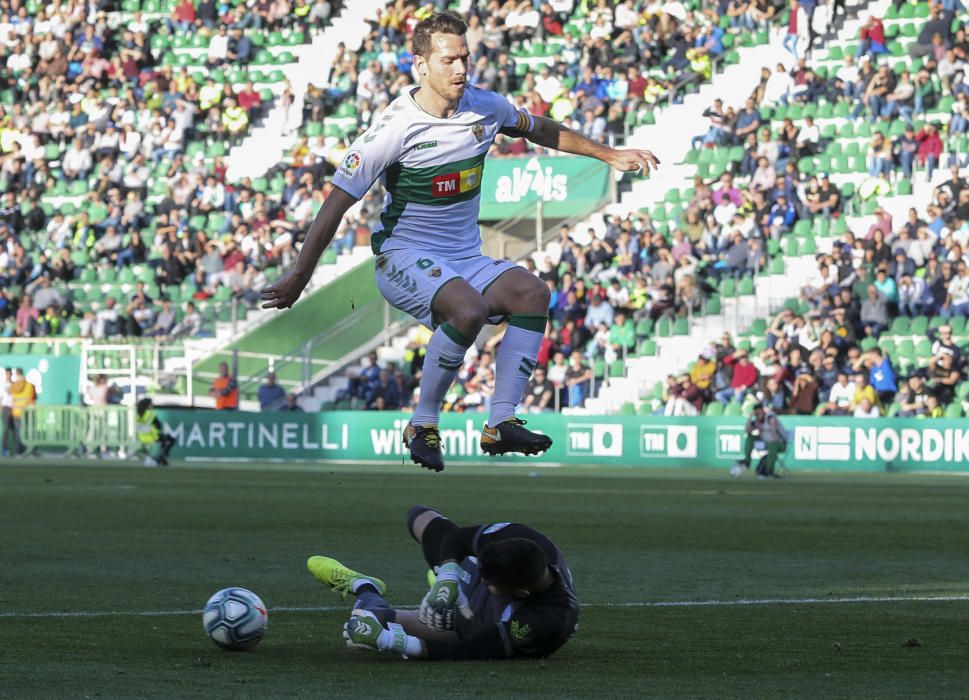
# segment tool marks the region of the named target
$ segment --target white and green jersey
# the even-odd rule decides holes
[[[372,234],[371,243],[375,253],[399,250],[432,250],[449,260],[480,255],[481,241],[478,219],[484,159],[499,130],[505,128],[522,133],[532,131],[532,117],[524,110],[517,110],[503,97],[493,92],[467,86],[455,112],[450,118],[438,118],[423,111],[415,102],[412,90],[408,89],[390,104],[380,120],[354,142],[332,179],[332,183],[356,199],[362,198],[379,176],[387,192],[380,224]]]

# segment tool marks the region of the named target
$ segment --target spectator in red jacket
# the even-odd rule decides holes
[[[237,93],[237,104],[246,111],[251,121],[258,117],[261,110],[261,95],[254,87],[253,81],[249,81],[241,92]]]
[[[165,23],[172,34],[193,31],[196,20],[196,12],[193,0],[183,0],[176,5],[169,18],[165,18]]]
[[[730,386],[722,389],[715,394],[715,399],[726,405],[733,399],[738,402],[742,402],[746,392],[749,388],[756,384],[758,377],[758,371],[749,360],[746,351],[738,350],[724,358],[724,366],[733,366],[733,375]]]
[[[937,126],[932,123],[928,123],[920,130],[916,136],[916,140],[919,144],[916,153],[916,157],[919,163],[927,168],[927,178],[930,182],[934,170],[937,166],[943,149],[943,145],[938,132]]]
[[[886,45],[884,27],[881,20],[871,15],[862,27],[860,31],[860,41],[855,54],[856,60],[866,54],[875,59],[880,54],[885,54],[889,53]]]

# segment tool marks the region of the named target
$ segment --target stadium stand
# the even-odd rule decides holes
[[[964,208],[969,196],[959,175],[967,150],[964,11],[949,4],[876,2],[834,20],[826,3],[799,12],[794,26],[784,3],[621,2],[481,3],[467,0],[450,4],[470,16],[475,81],[603,141],[645,144],[668,123],[697,124],[682,161],[649,180],[627,177],[622,202],[571,227],[526,263],[553,286],[551,321],[543,357],[553,389],[547,408],[632,412],[685,410],[668,375],[682,376],[684,347],[718,365],[696,411],[744,411],[740,392],[729,392],[735,357],[713,346],[696,353],[708,336],[731,331],[731,344],[752,354],[759,381],[743,398],[763,395],[784,410],[794,410],[796,374],[815,376],[824,397],[812,346],[794,360],[780,305],[820,338],[825,330],[839,335],[837,365],[859,373],[881,348],[902,377],[938,365],[927,331],[950,326],[955,348],[965,344]],[[435,3],[390,2],[372,22],[358,52],[339,44],[326,81],[306,87],[288,83],[301,48],[341,14],[340,2],[227,4],[133,0],[102,14],[74,8],[9,13],[3,26],[5,75],[0,90],[3,205],[0,209],[0,321],[8,337],[162,338],[206,336],[244,321],[259,289],[291,261],[306,224],[326,195],[329,168],[410,79],[409,30]],[[304,399],[307,408],[405,407],[413,400],[424,334],[414,329],[377,356]],[[297,111],[289,149],[265,175],[232,179],[231,152],[272,115]],[[486,409],[490,383],[488,357],[500,334],[473,352],[448,402],[453,411]],[[323,261],[346,270],[362,258],[339,255],[363,243],[379,208],[379,194],[371,193]],[[961,385],[938,409],[956,413],[967,393],[961,353],[954,355]],[[835,328],[837,305],[851,306],[859,317]],[[492,155],[521,155],[523,142],[503,141]],[[875,280],[877,296],[871,301],[858,278]],[[785,373],[765,372],[767,360],[785,365]],[[885,293],[894,279],[899,299]],[[860,319],[862,305],[878,317]]]
[[[894,415],[908,406],[913,382],[938,405],[917,409],[917,414],[959,416],[966,410],[965,325],[966,277],[957,273],[964,261],[964,210],[959,210],[966,149],[958,116],[965,86],[947,67],[964,41],[964,13],[957,18],[927,4],[887,6],[883,25],[889,50],[874,57],[862,44],[832,45],[790,71],[767,72],[757,91],[760,118],[770,128],[762,144],[777,171],[796,175],[797,189],[775,187],[775,195],[797,196],[796,220],[768,236],[767,244],[780,247],[788,260],[812,261],[801,281],[806,287],[801,299],[789,300],[781,317],[759,318],[736,340],[726,339],[697,353],[710,339],[698,336],[693,352],[702,375],[711,377],[711,389],[698,392],[689,384],[692,407],[684,409],[682,364],[664,381],[640,383],[637,394],[617,407],[624,412],[694,411],[740,413],[757,397],[771,401],[779,410],[799,413],[836,410],[827,405],[834,369],[845,370],[851,383],[884,381],[881,391],[860,410],[862,393],[852,397],[851,412]],[[686,159],[705,181],[727,171],[756,183],[759,174],[750,170],[751,159],[731,141],[693,150]],[[729,392],[736,362],[731,347],[751,355],[756,372],[751,392]],[[948,53],[938,49],[933,57],[923,54],[923,38],[939,32],[916,28],[913,17],[943,28]],[[787,336],[777,330],[796,323],[800,331]],[[951,176],[940,175],[939,164],[954,166]],[[875,24],[866,15],[858,36]],[[859,111],[851,99],[868,94]],[[942,329],[951,338],[944,347],[938,343]],[[884,379],[893,364],[894,383]],[[825,352],[833,356],[825,369]]]
[[[479,57],[472,79],[484,86],[514,95],[514,99],[534,112],[563,120],[592,137],[620,144],[637,126],[655,124],[660,105],[676,105],[718,70],[738,63],[742,48],[768,44],[767,21],[754,32],[745,32],[740,19],[720,16],[718,9],[672,3],[660,11],[645,11],[643,4],[623,3],[613,10],[608,3],[553,3],[534,13],[529,8],[483,7],[483,3],[463,3],[460,9],[472,12],[470,40]],[[306,108],[306,127],[319,139],[350,139],[371,120],[399,82],[411,59],[405,44],[405,63],[393,62],[387,34],[396,40],[420,14],[398,14],[376,23],[359,56],[334,64],[329,90],[318,89]],[[556,270],[545,270],[558,281],[559,275],[605,271],[604,279],[616,274],[610,252],[618,245],[616,237],[596,243],[583,229],[576,237],[595,250],[575,249],[571,263],[555,261]],[[374,390],[346,378],[338,378],[314,394],[322,399],[322,407],[360,408],[373,404]],[[594,364],[592,379],[581,383],[585,395],[606,376],[606,360],[614,377],[621,375],[625,357],[649,350],[650,340],[645,337],[614,359],[612,346],[598,357],[591,346],[587,359]],[[630,230],[620,246],[629,247],[629,266],[654,265],[660,248],[646,240],[640,261],[640,237],[651,224],[645,214],[625,218]],[[484,406],[478,385],[487,393],[489,381],[472,372],[456,385],[451,407],[457,410]],[[411,340],[401,339],[398,347],[379,351],[394,372],[404,362],[417,374],[420,366],[407,359],[424,334],[414,330]],[[693,297],[689,304],[675,301],[681,312],[699,310],[714,287],[690,279],[684,289],[669,288],[669,296]],[[766,268],[767,259],[762,250],[741,251],[741,246],[730,253],[740,267]],[[684,256],[676,250],[677,281],[713,253]],[[622,281],[630,293],[664,294],[665,280],[638,289],[625,268]],[[365,75],[368,88],[355,93],[331,87],[356,74]],[[522,141],[497,143],[492,156],[521,155],[527,146]],[[592,339],[580,321],[575,334],[563,347],[568,354],[573,344],[583,350]],[[322,127],[312,118],[330,113],[338,115]],[[568,391],[555,392],[556,405],[568,405]],[[378,369],[360,365],[353,374],[377,373]],[[717,314],[719,298],[714,294],[707,309]],[[670,331],[682,332],[686,318],[670,325]],[[565,304],[569,289],[563,288],[555,295]],[[573,404],[580,403],[578,388],[571,395]],[[654,321],[646,318],[639,326],[641,330]],[[527,29],[514,30],[521,22],[530,23]],[[587,255],[598,260],[586,266]],[[636,309],[626,309],[630,320]],[[725,286],[734,283],[729,274]],[[666,332],[666,320],[658,324]]]
[[[72,3],[49,12],[34,3],[25,15],[11,9],[4,23],[6,72],[0,89],[3,217],[0,275],[4,289],[0,318],[5,336],[101,338],[210,336],[216,333],[218,322],[243,322],[261,287],[291,261],[303,230],[325,196],[323,159],[304,154],[302,162],[269,172],[266,176],[230,181],[226,176],[226,156],[273,107],[284,69],[294,60],[291,50],[325,27],[341,8],[339,2],[228,4],[131,0],[105,12]],[[352,247],[353,236],[346,236],[334,253]]]
[[[966,278],[957,274],[965,245],[962,219],[953,218],[965,188],[957,169],[965,164],[964,88],[955,53],[965,37],[961,21],[925,4],[886,5],[884,20],[865,14],[844,29],[860,43],[816,48],[806,57],[765,68],[748,104],[708,104],[709,128],[698,134],[683,163],[691,169],[689,186],[669,189],[658,204],[636,212],[603,217],[589,236],[566,230],[560,243],[533,257],[537,275],[557,279],[545,362],[565,351],[532,386],[538,396],[546,395],[542,382],[554,380],[552,408],[575,406],[602,387],[621,389],[606,401],[590,400],[595,409],[625,412],[742,413],[758,398],[789,412],[843,411],[826,406],[833,378],[818,347],[826,331],[837,339],[827,364],[846,371],[851,382],[872,381],[894,362],[900,385],[898,398],[884,389],[865,411],[895,415],[910,390],[908,376],[945,374],[941,396],[938,407],[916,411],[935,415],[962,416],[969,390],[964,376]],[[830,300],[812,306],[806,299],[788,299],[781,314],[765,319],[754,295],[764,280],[786,275],[806,283],[816,277]],[[495,340],[481,346],[481,359],[470,359],[449,401],[453,411],[486,408],[491,377],[487,362]],[[683,371],[651,384],[641,371],[626,378],[627,370],[659,365],[664,346],[679,338],[691,344],[698,361],[686,367],[675,351],[669,360],[701,381],[690,408],[681,402]],[[864,279],[888,288],[892,279],[905,289],[906,308],[888,297],[884,315],[885,334],[860,313],[868,293]],[[379,368],[365,368],[336,397],[372,407],[381,382],[365,383]],[[932,59],[922,57],[919,37],[932,34],[909,20],[937,20],[950,29],[951,37]],[[705,347],[704,339],[724,324],[708,323],[705,311],[719,316],[731,301],[735,311],[733,330],[743,331]],[[600,297],[606,320],[621,310],[623,330],[614,324],[597,332],[583,326],[591,298]],[[767,327],[781,322],[803,325],[805,337],[778,343]],[[415,332],[403,352],[389,353],[387,358],[413,368],[422,336]],[[957,165],[950,181],[931,192],[919,187],[918,178],[935,183],[939,163]],[[755,372],[751,391],[730,391],[734,375],[751,374],[739,355],[750,354]],[[645,268],[618,272],[630,242]],[[666,256],[689,267],[664,287]],[[900,212],[914,204],[909,226],[892,228],[890,211]],[[939,353],[938,329],[955,339],[941,351],[953,356],[954,370]],[[871,28],[880,26],[886,35],[885,53],[871,43]],[[571,325],[560,312],[578,287]],[[566,366],[577,334],[579,352],[568,380]],[[897,314],[917,315],[913,331]],[[942,379],[912,379],[936,388]],[[648,300],[641,308],[632,302],[639,293]],[[583,391],[570,389],[570,380],[578,377]],[[931,201],[923,222],[917,214]],[[931,262],[950,257],[949,266]]]

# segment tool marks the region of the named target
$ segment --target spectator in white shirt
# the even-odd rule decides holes
[[[93,162],[90,150],[83,147],[79,138],[76,138],[72,143],[65,153],[62,162],[62,167],[64,176],[71,180],[87,179],[93,166]]]
[[[219,27],[218,33],[211,38],[208,50],[208,57],[207,62],[209,67],[215,67],[225,63],[228,57],[228,51],[229,39],[226,26],[223,25]]]
[[[778,103],[786,104],[788,96],[794,85],[793,80],[783,65],[779,63],[774,71],[768,79],[764,91],[762,103],[767,106],[772,106]]]
[[[861,399],[861,400],[854,410],[853,415],[856,418],[878,418],[881,414],[880,409],[875,405],[867,397]]]
[[[855,386],[849,380],[847,373],[843,372],[839,372],[836,383],[832,387],[829,396],[828,402],[820,410],[819,415],[849,415],[855,391]]]
[[[535,80],[535,89],[539,94],[544,102],[551,104],[561,93],[563,89],[562,83],[557,76],[551,74],[547,65],[543,65],[538,76]]]

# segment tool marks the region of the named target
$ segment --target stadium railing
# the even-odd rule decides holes
[[[41,449],[63,450],[65,456],[72,456],[101,449],[113,450],[122,455],[133,452],[136,445],[133,409],[122,406],[94,407],[68,406],[32,406],[25,409],[21,426],[21,440],[30,455]]]

